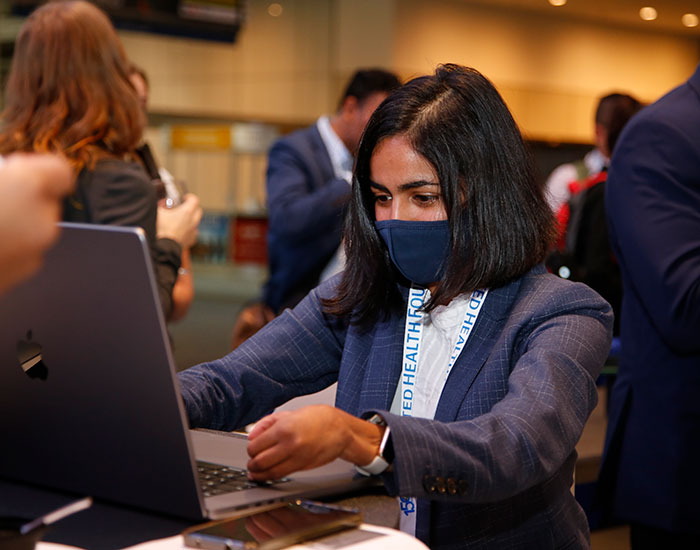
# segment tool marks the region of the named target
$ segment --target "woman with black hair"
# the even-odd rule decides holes
[[[345,229],[346,271],[312,291],[295,309],[286,311],[227,357],[184,371],[179,377],[191,426],[231,430],[258,419],[289,398],[314,392],[338,381],[336,407],[318,406],[264,416],[250,434],[248,467],[253,480],[276,479],[294,471],[315,467],[339,457],[374,475],[381,475],[388,492],[399,496],[401,527],[434,548],[578,548],[590,545],[586,518],[570,491],[576,458],[575,445],[597,400],[595,381],[610,346],[612,317],[609,306],[589,288],[548,275],[541,264],[552,238],[553,220],[517,126],[494,86],[476,70],[445,64],[430,76],[416,78],[390,95],[374,113],[364,133],[357,158],[352,202]]]

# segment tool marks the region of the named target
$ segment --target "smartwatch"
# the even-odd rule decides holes
[[[375,414],[366,421],[374,424],[385,427],[384,433],[380,445],[378,453],[370,463],[362,466],[356,465],[356,470],[360,473],[367,476],[381,474],[389,468],[393,459],[393,455],[390,451],[392,446],[387,447],[390,435],[390,429],[384,419],[379,414]]]

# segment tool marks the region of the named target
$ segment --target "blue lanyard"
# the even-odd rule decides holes
[[[423,327],[423,319],[424,315],[421,310],[428,290],[411,287],[408,298],[402,362],[402,370],[400,380],[401,410],[402,416],[413,416],[416,405],[414,400],[415,394],[414,390],[419,362]],[[445,373],[444,381],[446,381],[457,359],[464,348],[475,324],[487,295],[488,290],[475,290],[470,296],[462,322]],[[428,404],[422,403],[417,406],[425,409]]]
[[[416,403],[415,398],[416,377],[418,370],[423,329],[423,322],[424,314],[421,310],[424,304],[428,289],[422,289],[411,287],[408,297],[401,376],[399,382],[400,386],[401,416],[426,416],[428,410],[434,410],[435,403]],[[465,346],[475,324],[489,290],[475,290],[470,296],[463,319],[445,373],[443,387],[455,363]],[[402,531],[415,535],[416,520],[416,499],[411,497],[399,497],[399,503],[402,514],[400,518],[400,527]]]

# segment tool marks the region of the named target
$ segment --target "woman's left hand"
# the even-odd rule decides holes
[[[330,462],[337,458],[341,458],[357,464],[367,464],[372,460],[378,451],[384,428],[355,417],[336,408],[326,405],[317,405],[302,408],[296,411],[286,411],[271,414],[259,420],[249,435],[248,453],[251,458],[247,465],[251,479],[262,481],[281,478],[293,472],[318,467]]]

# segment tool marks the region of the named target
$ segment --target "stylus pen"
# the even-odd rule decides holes
[[[20,527],[20,533],[23,535],[31,531],[40,527],[49,525],[68,516],[86,509],[92,505],[93,501],[91,497],[87,497],[70,503],[35,519],[25,524]]]

